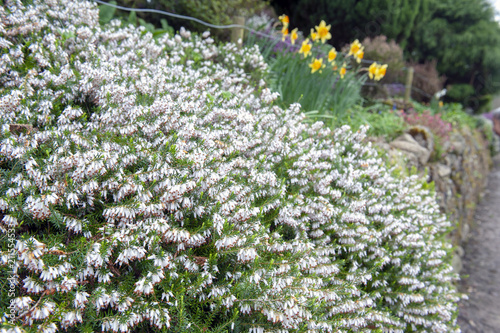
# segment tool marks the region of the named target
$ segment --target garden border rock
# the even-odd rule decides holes
[[[492,166],[492,160],[488,142],[484,133],[479,130],[473,130],[466,127],[459,129],[455,129],[451,132],[446,153],[437,161],[430,161],[432,151],[426,142],[416,139],[410,130],[389,143],[380,138],[371,139],[374,143],[387,152],[388,159],[394,164],[406,169],[416,168],[420,174],[430,182],[434,182],[437,199],[442,212],[446,214],[455,225],[454,229],[449,235],[451,243],[455,246],[455,255],[453,259],[453,267],[458,274],[462,268],[462,258],[465,254],[463,244],[469,236],[477,204],[483,196],[483,192],[487,184],[488,175]]]

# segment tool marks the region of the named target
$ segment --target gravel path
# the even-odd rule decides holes
[[[475,217],[476,226],[472,230],[471,235],[465,246],[465,255],[463,259],[462,281],[460,287],[461,291],[468,294],[469,300],[462,301],[459,305],[459,324],[463,333],[495,333],[500,332],[500,160],[497,155],[494,168],[489,176],[487,189],[484,198],[478,206]]]

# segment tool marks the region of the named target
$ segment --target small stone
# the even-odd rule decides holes
[[[437,172],[439,176],[443,178],[451,175],[451,168],[443,164],[438,164],[437,167]]]
[[[463,267],[462,261],[460,257],[460,256],[455,254],[452,259],[452,266],[455,273],[459,274]]]
[[[450,149],[460,155],[463,154],[466,148],[466,143],[464,137],[458,133],[453,133],[450,137]]]
[[[463,223],[461,233],[461,238],[463,242],[465,242],[468,236],[470,231],[470,227],[468,223]]]
[[[421,164],[426,164],[430,158],[431,152],[427,149],[423,147],[409,134],[405,133],[390,143],[391,146],[400,150],[406,153],[411,153],[417,156],[418,159]]]

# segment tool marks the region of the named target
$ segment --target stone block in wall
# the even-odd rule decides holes
[[[447,149],[438,161],[430,161],[432,150],[427,147],[428,142],[414,137],[418,130],[413,132],[409,131],[388,144],[380,140],[380,147],[387,151],[387,155],[391,161],[401,162],[396,156],[404,154],[407,168],[416,167],[423,176],[428,176],[430,181],[434,181],[437,199],[442,212],[446,214],[454,225],[456,229],[448,236],[456,247],[467,239],[474,216],[476,206],[486,185],[487,177],[492,164],[489,145],[484,135],[478,130],[471,130],[466,128],[452,130],[449,137],[449,145],[442,145]],[[460,256],[457,256],[455,266],[460,267]],[[422,170],[428,170],[429,174],[425,174]],[[372,140],[376,145],[378,140]]]

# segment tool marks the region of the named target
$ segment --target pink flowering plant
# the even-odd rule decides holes
[[[446,143],[449,142],[449,134],[453,129],[451,123],[443,120],[440,113],[432,114],[429,110],[425,110],[420,113],[403,113],[403,117],[406,123],[410,125],[416,125],[423,126],[429,129],[434,136],[435,140],[434,141],[433,154],[434,158],[439,159],[442,154],[446,153]]]
[[[442,140],[447,142],[449,139],[449,133],[453,130],[451,123],[448,122],[442,119],[440,113],[432,114],[429,110],[425,110],[421,113],[415,113],[403,114],[404,119],[408,124],[413,125],[420,125],[429,128],[432,132],[434,134]]]
[[[266,81],[256,81],[246,70],[264,73],[268,67],[256,49],[238,49],[234,44],[216,45],[208,34],[194,35],[185,30],[154,39],[151,32],[114,20],[101,28],[96,4],[85,1],[35,1],[29,5],[10,0],[0,10],[0,271],[3,281],[0,298],[1,332],[110,332],[285,332],[410,331],[455,332],[458,295],[452,283],[457,279],[450,265],[450,247],[444,236],[451,223],[440,212],[433,193],[415,177],[398,178],[365,140],[366,127],[354,133],[347,125],[332,131],[320,122],[308,125],[298,103],[283,109],[274,104],[279,95],[266,88]]]

